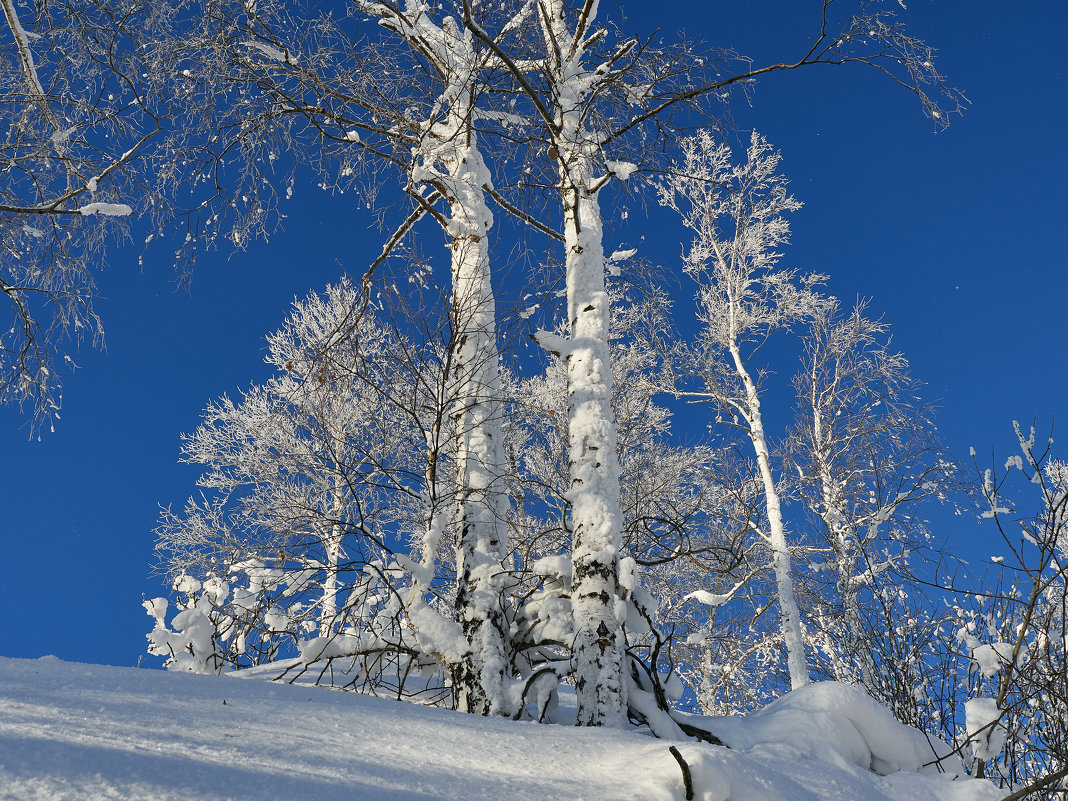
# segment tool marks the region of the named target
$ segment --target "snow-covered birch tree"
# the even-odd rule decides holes
[[[507,634],[504,604],[507,499],[504,494],[502,412],[496,332],[496,311],[491,279],[489,238],[493,220],[486,194],[493,182],[478,143],[479,93],[485,88],[483,77],[492,67],[496,57],[477,44],[472,32],[449,15],[432,21],[428,5],[409,1],[402,9],[388,2],[363,2],[362,9],[375,16],[432,65],[442,83],[433,116],[420,122],[410,181],[440,195],[448,210],[441,219],[451,254],[452,392],[455,396],[456,482],[458,541],[456,611],[470,654],[453,670],[459,710],[486,714],[511,713],[503,685],[509,671],[505,641]],[[521,24],[522,14],[505,23],[505,27]]]
[[[715,572],[726,569],[734,543],[729,531],[720,472],[724,467],[718,453],[704,444],[672,443],[672,412],[660,402],[657,355],[651,346],[652,336],[667,327],[671,302],[656,289],[620,288],[625,279],[612,279],[607,288],[615,311],[612,317],[610,360],[613,377],[612,410],[618,426],[617,451],[620,467],[621,508],[624,552],[632,558],[642,585],[657,602],[649,611],[656,623],[668,622],[689,633],[691,621],[681,608],[680,598],[692,590],[709,586]],[[521,504],[513,542],[520,564],[530,571],[541,558],[567,556],[570,546],[567,527],[569,475],[567,452],[567,365],[562,359],[552,358],[544,373],[522,379],[510,376],[509,449]],[[640,645],[636,631],[628,629],[628,648]]]
[[[623,528],[615,422],[612,410],[612,379],[609,348],[610,324],[609,298],[605,285],[605,259],[599,191],[610,178],[600,154],[600,134],[589,126],[589,105],[603,84],[615,80],[610,70],[598,70],[599,64],[591,63],[590,42],[598,4],[588,1],[577,12],[561,0],[548,0],[537,5],[543,43],[547,106],[533,94],[552,137],[548,155],[556,161],[563,219],[568,336],[564,338],[545,333],[538,336],[541,344],[564,359],[567,365],[569,489],[566,498],[570,506],[571,550],[571,599],[574,622],[573,654],[579,725],[622,725],[626,710],[627,686],[622,629],[624,618],[619,575]],[[623,58],[633,43],[623,44],[615,58]]]
[[[235,146],[245,152],[240,183],[247,208],[236,208],[235,241],[242,242],[279,202],[262,186],[271,183],[262,169],[265,131],[279,138],[268,146],[271,164],[285,148],[293,145],[319,153],[324,185],[349,185],[360,173],[378,182],[392,170],[411,202],[410,213],[393,228],[380,257],[365,272],[364,291],[380,263],[397,250],[421,217],[431,218],[441,226],[451,258],[450,322],[452,326],[449,389],[456,435],[455,514],[447,521],[436,511],[427,535],[455,525],[458,530],[457,613],[469,653],[454,669],[459,708],[488,714],[509,713],[503,690],[506,666],[503,588],[507,501],[503,493],[501,414],[494,299],[490,271],[490,244],[492,179],[478,139],[484,118],[497,119],[483,107],[496,60],[453,16],[419,1],[368,0],[356,4],[353,18],[338,23],[327,15],[302,20],[280,4],[235,7],[233,20],[216,9],[194,46],[180,45],[210,85],[221,79],[238,101],[222,113],[236,124],[228,130],[214,119],[200,135],[212,138],[209,157],[197,156],[204,172],[225,161],[220,155]],[[530,11],[492,8],[479,16],[506,31],[519,25]],[[376,33],[366,37],[346,24],[369,18],[380,23]]]
[[[717,406],[718,418],[738,426],[750,440],[762,484],[767,530],[761,533],[770,553],[778,591],[782,636],[787,654],[791,686],[796,689],[809,681],[800,613],[796,599],[790,549],[768,435],[762,414],[760,378],[748,365],[753,352],[774,332],[810,318],[827,302],[815,289],[824,279],[819,275],[803,275],[779,265],[779,248],[789,240],[787,213],[801,206],[788,192],[785,179],[777,172],[780,157],[759,134],[752,134],[745,163],[734,164],[730,147],[704,132],[682,141],[682,158],[660,186],[660,202],[678,212],[695,237],[683,260],[683,270],[697,283],[697,317],[701,326],[695,343],[678,346],[676,364],[684,377],[674,388],[681,395],[706,399]],[[687,389],[686,378],[696,383]]]
[[[396,546],[393,532],[399,527],[412,529],[421,517],[423,438],[414,422],[420,405],[411,401],[404,387],[416,387],[421,377],[405,373],[397,337],[366,314],[354,335],[348,324],[359,291],[344,281],[296,303],[284,326],[268,338],[267,361],[276,373],[263,385],[253,385],[237,402],[226,396],[208,405],[202,426],[183,439],[182,460],[205,467],[198,483],[203,493],[178,514],[165,509],[157,533],[161,570],[174,579],[189,576],[200,582],[213,575],[220,581],[248,584],[268,601],[231,602],[232,615],[245,626],[285,637],[295,646],[310,636],[329,639],[363,619],[358,589],[363,574],[384,562]]]

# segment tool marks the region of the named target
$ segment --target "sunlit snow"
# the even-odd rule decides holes
[[[923,761],[923,736],[899,724],[860,691],[840,685],[812,685],[749,718],[713,719],[732,749],[691,741],[672,743],[640,733],[491,719],[334,690],[250,680],[66,663],[49,656],[38,660],[0,659],[0,799],[158,801],[313,799],[320,801],[546,800],[557,799],[668,801],[685,798],[682,771],[668,748],[674,745],[690,769],[695,799],[712,801],[993,801],[1001,795],[991,784],[921,767],[932,776],[897,768]]]

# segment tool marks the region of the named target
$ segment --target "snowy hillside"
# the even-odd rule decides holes
[[[0,659],[0,800],[29,801],[119,799],[164,801],[222,799],[325,801],[428,801],[432,799],[534,801],[553,799],[666,801],[685,798],[683,775],[666,742],[634,733],[494,720],[324,689],[62,662],[49,656],[39,660]],[[840,685],[817,685],[789,696],[748,720],[719,721],[732,750],[688,741],[676,746],[691,769],[695,798],[705,801],[993,801],[1002,795],[986,782],[898,771],[882,777],[859,766],[866,759],[890,771],[887,760],[910,759],[914,743],[907,730],[878,714]]]

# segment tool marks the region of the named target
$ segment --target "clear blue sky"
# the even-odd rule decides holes
[[[788,263],[831,274],[831,291],[847,300],[863,295],[892,324],[896,341],[939,404],[941,433],[958,456],[1011,447],[1011,419],[1049,421],[1068,395],[1062,311],[1068,303],[1066,272],[1068,86],[1062,61],[1068,6],[1058,0],[1017,3],[912,0],[901,14],[913,31],[939,49],[939,66],[973,103],[966,114],[937,136],[913,97],[865,68],[818,68],[762,80],[749,107],[737,106],[737,124],[758,129],[784,153],[783,168],[805,208],[794,216]],[[176,464],[179,435],[194,428],[206,401],[263,377],[263,336],[280,324],[293,297],[321,288],[344,270],[358,274],[381,242],[354,198],[297,186],[286,231],[246,252],[203,257],[189,294],[175,292],[165,248],[139,269],[136,249],[115,249],[99,279],[108,351],[80,350],[78,371],[67,377],[62,417],[55,433],[31,443],[15,409],[0,409],[0,535],[5,548],[0,564],[0,655],[30,657],[51,653],[68,660],[136,665],[151,623],[140,607],[141,597],[165,593],[148,575],[158,503],[180,505],[192,491],[197,470]],[[630,1],[624,5],[633,31],[684,29],[713,44],[733,47],[760,62],[798,58],[820,7],[815,0],[656,4]],[[662,233],[647,236],[645,256],[670,265],[680,246]],[[964,548],[977,527],[961,519],[952,533]],[[628,239],[642,234],[634,212]],[[601,0],[602,15],[615,12]]]

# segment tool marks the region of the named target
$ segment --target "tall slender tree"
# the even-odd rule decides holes
[[[418,141],[409,178],[422,193],[434,192],[444,200],[448,212],[440,218],[451,254],[452,388],[456,437],[456,520],[458,537],[456,611],[470,654],[454,670],[458,709],[485,714],[511,713],[503,684],[509,669],[505,643],[507,632],[504,604],[507,499],[504,493],[502,413],[494,295],[491,280],[489,237],[493,219],[485,197],[493,182],[477,141],[478,99],[496,57],[476,45],[475,37],[451,16],[434,21],[426,4],[409,2],[402,9],[388,2],[363,2],[362,9],[376,16],[433,67],[442,82],[432,116],[417,123]],[[519,24],[520,17],[505,24]]]
[[[684,374],[698,382],[692,390],[676,383],[676,393],[710,400],[729,421],[743,430],[752,446],[763,490],[767,530],[764,534],[777,584],[782,634],[787,653],[791,686],[796,689],[810,681],[780,490],[771,461],[769,437],[764,421],[759,380],[748,365],[752,351],[777,330],[811,318],[827,303],[815,289],[824,276],[805,275],[780,267],[777,249],[788,241],[789,225],[785,215],[801,206],[787,191],[785,179],[777,172],[780,157],[759,134],[752,134],[745,163],[734,164],[730,148],[704,132],[682,142],[682,159],[661,186],[660,202],[678,212],[695,237],[684,258],[683,269],[697,284],[697,315],[701,325],[696,344],[678,346],[676,353]]]

